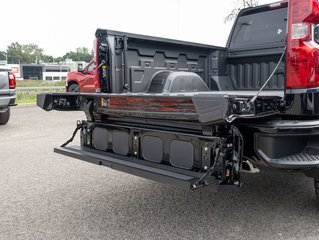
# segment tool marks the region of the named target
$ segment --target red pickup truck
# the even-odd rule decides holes
[[[95,58],[96,60],[96,56],[93,56],[93,58],[83,69],[82,64],[78,64],[78,68],[77,71],[73,71],[68,73],[66,81],[66,91],[69,92],[85,92],[89,93],[96,92],[100,92],[100,90],[97,83],[99,82],[99,76],[97,68]],[[93,43],[94,55],[97,51],[97,48],[98,44],[96,39]]]
[[[91,61],[91,62],[87,64],[84,68],[80,67],[83,65],[78,65],[78,70],[76,71],[69,72],[67,76],[66,83],[66,91],[69,92],[96,92],[96,89],[95,82],[98,81],[98,75],[96,69],[94,60]]]

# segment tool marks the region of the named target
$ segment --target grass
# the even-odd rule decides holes
[[[17,80],[17,87],[35,87],[52,86],[65,86],[65,81],[53,81],[35,80]]]
[[[36,101],[36,95],[40,93],[49,92],[64,92],[65,88],[62,87],[65,86],[65,81],[56,81],[52,82],[40,80],[21,80],[17,81],[17,87],[44,87],[57,86],[61,86],[61,89],[47,89],[27,90],[16,90],[16,97],[17,95],[16,102],[18,104],[31,103],[35,103]]]

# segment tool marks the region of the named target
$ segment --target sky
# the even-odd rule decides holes
[[[224,19],[237,4],[237,0],[123,0],[119,1],[113,0],[92,0],[88,1],[80,0],[75,1],[61,0],[50,1],[44,0],[17,0],[13,1],[3,0],[0,4],[0,51],[4,51],[13,42],[24,44],[34,43],[43,49],[45,54],[55,57],[61,56],[69,51],[73,51],[78,47],[87,47],[92,50],[95,29],[101,28],[182,40],[220,46],[225,46],[232,23],[224,23]],[[260,4],[274,2],[271,0],[259,0]]]

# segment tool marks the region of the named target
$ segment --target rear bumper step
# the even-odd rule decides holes
[[[296,170],[315,169],[319,168],[319,119],[314,120],[279,120],[271,121],[265,124],[250,126],[259,130],[259,131],[255,133],[254,140],[255,151],[261,159],[265,161],[269,165],[276,168]]]
[[[199,180],[203,173],[200,173],[178,169],[168,166],[160,166],[157,164],[147,162],[140,160],[135,160],[131,158],[125,157],[118,157],[118,155],[107,153],[96,150],[83,147],[74,147],[58,147],[54,149],[54,152],[88,162],[109,167],[116,170],[160,182],[177,186],[188,190],[191,189],[192,184],[198,180]]]
[[[273,165],[274,167],[283,168],[298,169],[315,168],[319,168],[319,154],[317,149],[311,149],[309,148],[304,151],[298,154],[291,155],[284,157],[276,159],[273,159],[269,160],[269,164]]]

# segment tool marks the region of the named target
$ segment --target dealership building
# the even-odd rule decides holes
[[[18,80],[28,79],[37,80],[65,80],[70,69],[67,65],[47,64],[8,64],[11,68],[13,72]]]
[[[45,80],[49,81],[66,80],[68,72],[73,71],[77,71],[79,64],[85,66],[87,63],[83,61],[74,61],[71,59],[66,59],[63,64],[49,63],[44,63],[38,64],[34,63],[30,64],[6,64],[6,61],[0,61],[0,65],[3,64],[11,67],[12,71],[15,75],[18,80],[25,80],[29,79],[34,80]]]

